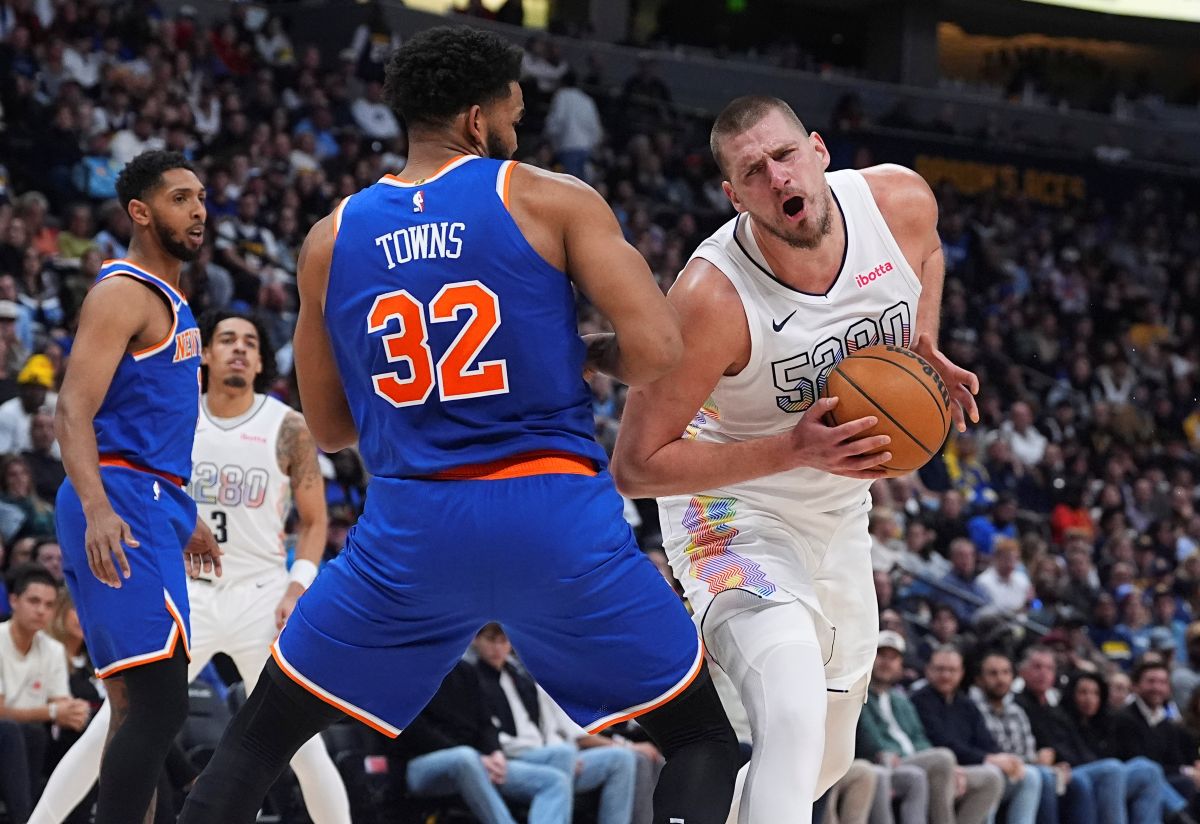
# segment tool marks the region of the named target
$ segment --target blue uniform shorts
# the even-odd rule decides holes
[[[274,646],[273,655],[285,673],[314,694],[387,735],[396,736],[427,703],[484,623],[500,621],[529,672],[576,722],[591,732],[657,707],[685,689],[700,669],[703,654],[695,628],[678,596],[638,548],[608,473],[598,475],[546,474],[500,480],[415,480],[376,478],[371,481],[364,514],[350,534],[345,551],[327,565],[300,601]]]
[[[101,679],[138,665],[169,658],[180,640],[189,649],[189,607],[182,550],[196,526],[196,505],[183,489],[149,472],[116,466],[101,466],[101,479],[115,513],[127,523],[139,547],[124,547],[131,573],[118,590],[97,580],[88,566],[85,544],[86,523],[80,500],[69,478],[60,487],[56,501],[57,531],[63,554],[65,579],[76,607],[90,656]]]

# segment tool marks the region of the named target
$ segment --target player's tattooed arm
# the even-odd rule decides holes
[[[296,571],[307,564],[314,575],[323,554],[327,530],[327,514],[323,481],[318,464],[316,443],[303,417],[298,412],[289,412],[282,423],[277,441],[277,458],[280,467],[289,477],[298,520],[298,536],[291,583],[276,609],[277,626],[281,629],[308,585]]]
[[[277,458],[280,467],[289,477],[294,495],[298,491],[320,483],[321,477],[317,459],[316,444],[301,413],[289,412],[282,423],[277,441]]]

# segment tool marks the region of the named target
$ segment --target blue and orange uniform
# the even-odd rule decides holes
[[[175,288],[150,272],[126,260],[105,261],[95,282],[114,277],[133,278],[159,294],[174,318],[170,332],[157,344],[122,356],[94,422],[102,484],[115,513],[128,524],[138,547],[124,547],[131,574],[118,590],[98,581],[89,569],[85,545],[86,521],[78,494],[68,478],[58,490],[56,505],[57,534],[63,549],[65,577],[85,632],[89,653],[100,677],[110,676],[128,668],[170,657],[181,642],[186,652],[189,641],[189,613],[183,550],[196,525],[196,505],[183,489],[191,470],[192,447],[199,406],[200,333],[186,300]]]
[[[523,236],[506,207],[515,163],[462,155],[425,180],[413,183],[391,176],[345,200],[334,214],[335,236],[325,304],[325,321],[370,480],[364,513],[348,537],[347,546],[301,599],[272,651],[285,673],[320,698],[393,737],[422,709],[483,623],[501,621],[530,672],[581,726],[592,731],[656,707],[684,689],[699,671],[702,654],[697,634],[680,601],[637,546],[595,437],[590,392],[582,376],[587,352],[578,334],[570,278],[540,257]]]

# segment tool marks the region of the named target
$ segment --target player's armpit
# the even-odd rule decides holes
[[[328,216],[312,227],[300,251],[297,270],[297,280],[300,304],[293,342],[295,366],[301,399],[309,429],[319,447],[328,452],[336,452],[355,443],[359,438],[347,402],[323,318],[325,292],[327,287],[334,240],[333,220]]]

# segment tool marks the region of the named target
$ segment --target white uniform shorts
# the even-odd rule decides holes
[[[786,516],[780,512],[784,507],[756,505],[755,501],[726,495],[697,495],[660,498],[660,514],[665,551],[690,603],[703,637],[713,599],[724,590],[736,589],[778,602],[798,600],[811,610],[824,660],[828,690],[849,691],[870,672],[876,655],[878,612],[870,553],[871,541],[868,531],[869,497],[851,506],[825,513],[804,512],[790,506]],[[733,608],[753,602],[748,598],[730,599]],[[733,613],[721,606],[721,620]]]
[[[275,610],[288,587],[287,573],[281,565],[278,571],[227,583],[218,578],[212,583],[189,579],[188,588],[191,611],[192,658],[189,673],[189,681],[219,652],[227,654],[237,667],[248,692],[252,689],[270,653],[270,647],[278,633],[275,620]]]

